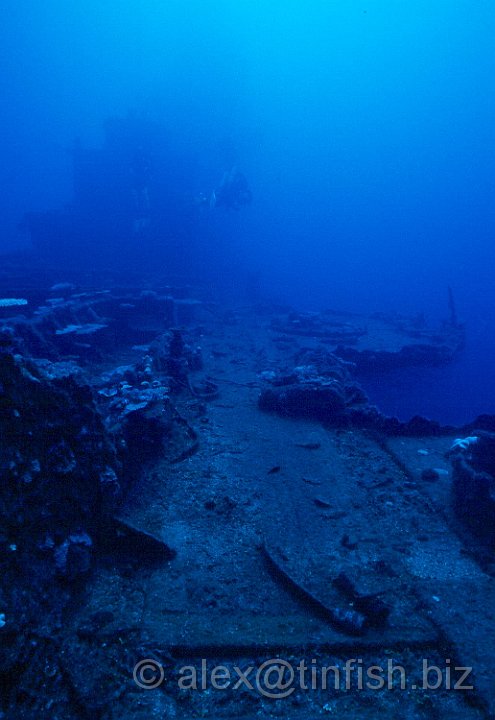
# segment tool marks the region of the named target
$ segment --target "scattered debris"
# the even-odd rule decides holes
[[[314,500],[313,501],[317,507],[324,508],[328,508],[332,507],[332,503],[320,497],[316,497],[312,499]]]
[[[358,612],[362,613],[366,618],[368,626],[372,627],[381,628],[385,626],[391,611],[391,607],[381,600],[379,596],[382,593],[376,593],[368,595],[363,595],[358,592],[354,585],[345,573],[341,573],[333,580],[333,585],[343,593],[349,601],[351,601]]]
[[[315,486],[319,486],[322,484],[320,480],[313,479],[311,478],[307,478],[303,477],[302,480],[304,482],[311,485]]]
[[[421,475],[421,479],[428,482],[434,482],[440,479],[440,476],[439,471],[433,468],[427,468],[422,471]]]
[[[328,621],[338,630],[345,633],[353,635],[361,635],[367,630],[366,619],[362,614],[351,609],[346,609],[335,607],[329,607],[293,578],[282,566],[280,562],[276,560],[274,552],[269,550],[266,545],[262,545],[261,550],[270,568],[280,583],[296,597],[303,602],[305,606]]]
[[[135,526],[130,520],[120,517],[114,517],[113,521],[114,531],[114,535],[109,534],[104,545],[111,547],[113,552],[117,552],[122,557],[137,556],[143,561],[148,561],[150,562],[158,560],[169,561],[176,557],[177,551],[169,546],[161,537],[142,528]]]

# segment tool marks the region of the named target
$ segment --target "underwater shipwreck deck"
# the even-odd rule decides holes
[[[462,328],[447,326],[434,332],[399,319],[326,313],[318,317],[257,308],[231,312],[207,303],[180,298],[167,322],[131,302],[135,290],[72,293],[69,298],[55,300],[39,313],[12,322],[28,343],[32,339],[25,326],[40,328],[53,311],[59,315],[52,332],[72,363],[79,351],[85,370],[95,380],[117,365],[137,362],[147,351],[147,340],[179,320],[200,348],[204,367],[189,374],[188,384],[173,400],[180,419],[191,431],[185,438],[185,450],[147,461],[116,514],[117,529],[133,531],[126,552],[114,553],[114,546],[96,553],[94,567],[66,607],[57,640],[37,631],[32,666],[58,649],[59,674],[43,676],[43,692],[56,696],[63,677],[79,711],[69,717],[273,717],[312,718],[330,713],[345,718],[489,718],[495,716],[494,653],[495,564],[466,540],[452,511],[450,449],[459,432],[385,434],[377,428],[264,412],[257,405],[267,375],[290,367],[293,358],[322,347],[336,353],[343,368],[362,363],[375,372],[392,364],[447,362],[462,345]],[[302,661],[318,670],[314,687],[294,682],[293,691],[281,697],[244,686],[215,691],[208,683],[196,691],[178,689],[182,668],[225,667],[233,675],[270,664],[278,657],[296,669]],[[386,682],[388,667],[403,667],[405,687],[395,677],[392,689],[360,686],[357,669],[346,689],[345,666],[352,658],[361,669],[380,667]],[[129,327],[143,335],[143,344],[112,348],[111,307],[131,312]],[[166,681],[152,692],[141,689],[132,677],[136,666],[143,659],[162,666]],[[374,609],[387,611],[368,627],[360,627],[359,609],[364,599],[373,597]],[[23,677],[20,686],[40,718],[39,678]],[[340,669],[340,687],[321,687],[319,669],[330,666]],[[424,664],[440,669],[442,680],[434,690],[424,687]],[[463,683],[474,689],[454,689],[464,667],[473,669]],[[166,550],[161,556],[147,558],[147,542]],[[193,391],[205,384],[216,389],[207,397]]]
[[[268,324],[262,326],[243,317],[230,327],[220,324],[200,338],[208,376],[217,383],[221,394],[208,404],[207,418],[198,424],[199,451],[179,464],[159,463],[131,492],[119,516],[127,523],[157,537],[178,554],[165,566],[141,570],[133,577],[103,563],[87,588],[84,604],[72,618],[75,625],[84,625],[109,608],[115,618],[101,630],[101,639],[121,638],[134,629],[147,636],[156,657],[166,656],[167,675],[173,678],[185,664],[199,667],[204,657],[210,665],[254,664],[276,656],[297,663],[304,658],[326,665],[358,657],[364,666],[386,666],[389,660],[404,666],[408,674],[407,690],[379,693],[368,689],[365,709],[358,693],[295,690],[294,702],[226,693],[237,717],[270,716],[310,717],[328,711],[351,717],[397,717],[398,707],[406,703],[409,717],[484,717],[494,709],[495,698],[491,676],[493,671],[495,580],[481,570],[456,533],[450,516],[450,464],[445,455],[456,436],[383,438],[365,430],[326,428],[316,421],[280,417],[257,410],[260,368],[282,363],[286,348]],[[356,634],[341,630],[325,616],[325,610],[348,604],[333,582],[342,572],[363,596],[377,593],[392,609],[387,625]],[[422,661],[441,667],[472,667],[476,692],[428,691],[421,688]],[[184,702],[180,717],[233,716],[224,692],[194,693]],[[439,472],[436,482],[422,480],[422,470],[433,467]],[[185,417],[192,409],[187,398],[176,405]]]

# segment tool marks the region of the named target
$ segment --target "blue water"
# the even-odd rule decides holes
[[[73,200],[70,149],[76,136],[84,147],[101,146],[104,119],[132,115],[162,123],[170,141],[159,161],[173,169],[183,157],[184,176],[163,185],[160,200],[173,228],[158,247],[141,248],[158,264],[174,253],[177,266],[189,267],[188,246],[180,232],[182,193],[209,191],[219,182],[229,155],[249,179],[255,202],[238,213],[216,213],[185,233],[205,276],[233,292],[255,276],[261,295],[305,308],[334,307],[356,311],[423,312],[433,323],[447,314],[447,286],[453,287],[460,318],[468,324],[468,342],[464,354],[447,370],[409,373],[369,391],[385,410],[404,417],[419,412],[447,422],[462,422],[495,409],[494,345],[495,175],[494,10],[491,2],[431,0],[357,0],[315,2],[236,0],[144,0],[140,3],[48,0],[40,4],[19,0],[5,3],[0,31],[4,58],[0,121],[3,143],[1,181],[2,248],[13,249],[29,242],[17,226],[24,212],[60,207]],[[122,262],[134,263],[133,247],[124,246]]]

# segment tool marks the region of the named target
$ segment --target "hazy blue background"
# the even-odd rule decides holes
[[[228,284],[246,271],[258,273],[264,294],[310,309],[327,306],[357,310],[421,311],[434,320],[446,314],[447,285],[454,289],[460,316],[469,322],[469,342],[465,357],[441,376],[411,380],[409,393],[401,384],[380,396],[387,409],[406,414],[420,409],[446,420],[467,420],[480,411],[495,411],[494,337],[495,121],[495,9],[492,0],[328,0],[324,2],[285,0],[143,0],[132,2],[112,0],[3,0],[2,9],[0,120],[3,144],[0,202],[3,246],[11,249],[23,241],[16,226],[24,211],[59,207],[71,198],[70,147],[76,135],[87,145],[101,145],[101,122],[108,116],[125,116],[129,111],[167,123],[173,144],[198,157],[205,185],[218,183],[218,141],[233,145],[252,187],[255,203],[234,216],[217,213],[204,238],[221,237],[231,250]]]

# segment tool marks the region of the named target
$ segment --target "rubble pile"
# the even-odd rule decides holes
[[[308,417],[326,421],[342,419],[348,410],[358,407],[366,406],[368,401],[364,392],[352,379],[349,369],[349,364],[324,349],[304,350],[296,354],[294,367],[286,373],[264,372],[262,378],[268,386],[261,392],[258,403],[261,410],[276,412],[281,415],[295,417]]]

